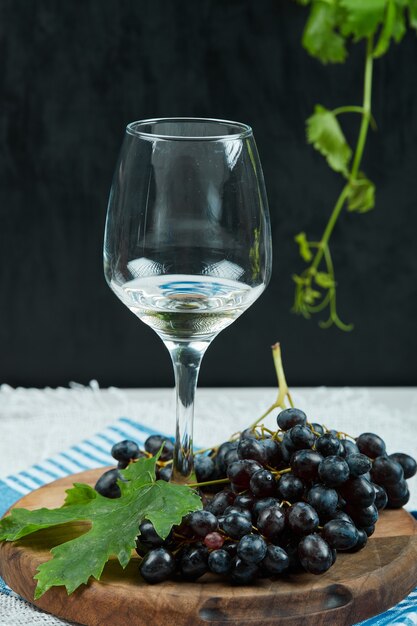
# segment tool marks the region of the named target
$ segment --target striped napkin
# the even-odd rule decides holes
[[[94,436],[26,470],[0,480],[0,518],[11,505],[23,496],[35,489],[54,480],[71,474],[98,467],[114,465],[114,460],[109,453],[113,444],[124,439],[133,439],[141,448],[149,435],[156,434],[156,432],[139,423],[128,418],[122,417],[112,425]],[[356,626],[417,626],[417,587],[411,594],[397,605],[380,615],[360,623]],[[37,619],[33,619],[33,623],[37,623],[40,615],[38,610],[12,591],[0,577],[0,625],[11,626],[29,622],[12,616],[17,616],[20,610],[26,617],[28,611],[33,611]],[[61,624],[66,623],[53,617],[45,614],[45,624]],[[9,602],[14,602],[12,607]]]

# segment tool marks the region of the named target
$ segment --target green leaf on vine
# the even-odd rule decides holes
[[[313,255],[310,248],[309,244],[307,240],[305,232],[301,232],[294,238],[295,242],[299,245],[299,252],[304,261],[308,262],[312,259]]]
[[[325,289],[329,289],[335,286],[335,282],[334,280],[330,274],[325,272],[317,272],[314,277],[316,284],[321,287]]]
[[[387,0],[339,0],[340,7],[345,10],[346,14],[344,18],[341,22],[341,31],[344,36],[353,36],[356,40],[374,35],[383,22]]]
[[[402,40],[406,32],[405,4],[400,1],[402,0],[395,0],[396,2],[395,6],[396,10],[393,29],[393,38],[397,44]]]
[[[334,170],[347,175],[347,167],[351,157],[352,153],[337,119],[333,112],[320,105],[316,105],[314,114],[307,119],[306,126],[307,141],[325,157],[330,167]]]
[[[398,44],[404,36],[406,31],[405,10],[405,5],[409,0],[388,0],[385,15],[384,21],[374,53],[375,58],[381,57],[389,48],[391,38],[395,40]]]
[[[375,185],[361,173],[358,179],[350,183],[350,189],[347,203],[347,207],[349,211],[353,212],[366,213],[375,207]]]
[[[410,26],[416,29],[417,29],[417,0],[408,0],[409,12],[409,18]]]
[[[338,16],[336,4],[327,2],[315,1],[312,6],[306,26],[303,34],[302,43],[305,49],[313,56],[325,63],[329,62],[336,63],[345,61],[347,53],[344,39],[336,30],[338,20]]]
[[[374,57],[377,58],[383,55],[389,49],[390,40],[393,35],[394,23],[396,16],[397,8],[393,0],[388,0],[384,22],[378,41],[374,50]]]

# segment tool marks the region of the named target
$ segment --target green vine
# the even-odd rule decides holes
[[[327,310],[328,319],[319,323],[322,328],[328,328],[334,325],[344,331],[353,330],[353,324],[345,324],[337,314],[336,297],[337,283],[330,248],[330,239],[342,211],[366,213],[375,207],[375,186],[360,169],[370,125],[375,131],[376,125],[371,113],[373,61],[387,52],[392,39],[399,44],[406,32],[407,18],[410,26],[417,29],[417,0],[297,0],[300,4],[312,6],[303,35],[303,45],[310,54],[323,62],[343,63],[347,55],[347,45],[351,40],[355,42],[366,40],[363,100],[362,106],[349,105],[330,110],[317,104],[313,115],[308,118],[306,124],[307,141],[326,158],[328,165],[344,178],[344,184],[321,237],[318,241],[310,241],[304,231],[295,236],[301,258],[308,266],[299,274],[293,275],[295,290],[293,311],[307,318]],[[349,146],[338,120],[339,115],[356,112],[361,118],[358,138],[354,150]]]

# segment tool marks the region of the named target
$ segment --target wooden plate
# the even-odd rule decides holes
[[[152,586],[142,582],[138,573],[138,560],[133,558],[125,571],[115,559],[107,564],[100,582],[93,580],[68,597],[63,587],[51,589],[34,603],[40,608],[62,618],[90,626],[204,626],[208,624],[234,626],[271,626],[275,625],[296,626],[333,626],[350,625],[379,613],[394,605],[409,593],[417,583],[417,523],[405,510],[383,512],[377,524],[377,531],[369,540],[366,548],[355,554],[339,554],[335,565],[324,575],[316,576],[305,573],[276,579],[263,579],[253,586],[236,587],[218,581],[208,574],[195,583],[168,582]],[[43,531],[14,543],[0,543],[0,574],[14,591],[33,603],[34,584],[33,576],[38,565],[49,558],[49,549],[57,543],[68,540],[80,532],[81,523],[78,527],[63,526]],[[15,506],[32,509],[44,506],[53,508],[62,505],[66,490],[75,481],[93,484],[103,470],[92,470],[56,481],[35,491],[21,499]]]

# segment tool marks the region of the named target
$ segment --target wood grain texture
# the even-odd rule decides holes
[[[281,624],[285,626],[347,626],[385,610],[399,601],[417,584],[417,523],[405,510],[383,512],[377,526],[377,530],[365,549],[355,554],[339,554],[336,564],[323,576],[313,576],[308,573],[273,579],[264,579],[249,587],[234,587],[218,581],[208,574],[195,583],[172,581],[153,586],[142,583],[138,571],[138,558],[133,558],[124,572],[116,560],[110,561],[105,568],[101,581],[92,581],[68,597],[64,588],[53,588],[34,603],[40,608],[62,618],[90,626],[150,626],[162,624],[169,626],[204,626],[208,624],[234,626],[273,626]],[[32,602],[35,585],[33,576],[38,565],[49,558],[49,551],[52,546],[72,538],[82,531],[85,523],[74,526],[64,526],[43,531],[17,542],[0,544],[0,573],[13,590]],[[103,470],[92,470],[54,482],[22,498],[15,506],[22,506],[29,509],[61,506],[65,496],[65,490],[75,481],[93,484]]]

